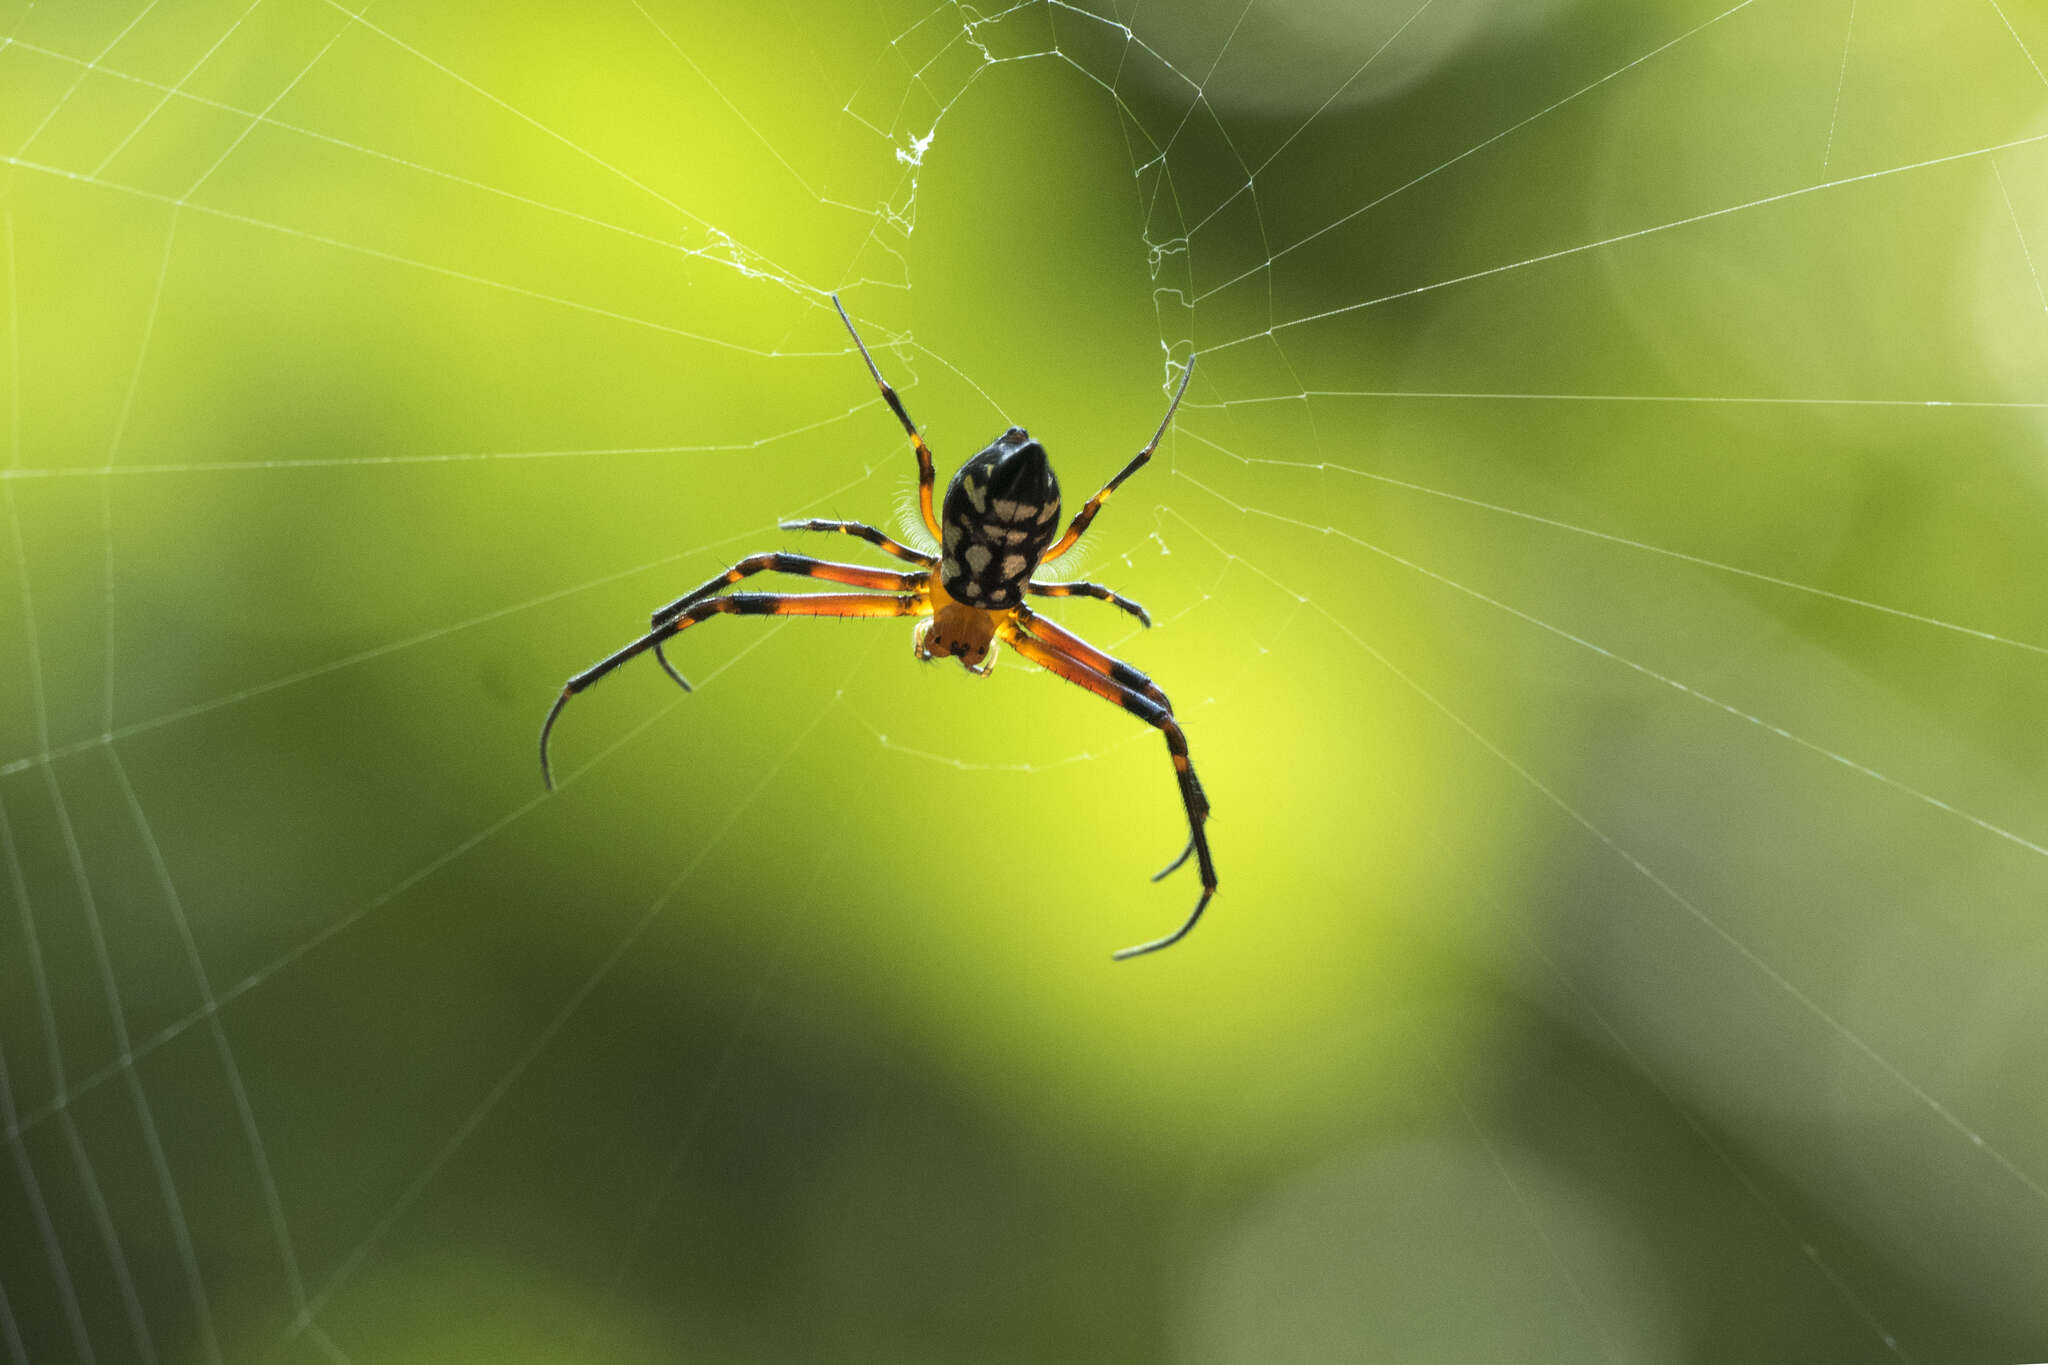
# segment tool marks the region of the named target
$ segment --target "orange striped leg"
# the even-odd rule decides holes
[[[1114,955],[1119,961],[1175,945],[1193,929],[1217,889],[1217,880],[1204,828],[1209,805],[1193,772],[1184,735],[1167,707],[1095,670],[1084,662],[1043,639],[1006,624],[1003,633],[1020,654],[1062,678],[1120,706],[1162,731],[1174,766],[1191,832],[1190,848],[1198,862],[1203,893],[1182,926],[1165,937],[1118,951]],[[1185,861],[1186,852],[1167,871]]]
[[[806,594],[741,593],[712,597],[693,603],[677,615],[569,680],[550,710],[540,733],[540,758],[544,784],[553,789],[547,749],[552,728],[570,698],[583,691],[625,663],[702,620],[718,614],[812,616],[854,618],[921,616],[930,610],[927,596],[921,591],[899,595],[882,595],[863,593]]]
[[[1085,596],[1105,601],[1133,615],[1147,628],[1151,626],[1149,615],[1141,605],[1101,585],[1090,582],[1044,583],[1033,581],[1027,583],[1027,591],[1033,595],[1053,597]]]
[[[883,377],[835,293],[833,302],[886,402],[896,416],[911,440],[919,465],[919,504],[923,522],[935,540],[941,539],[941,531],[934,514],[933,499],[935,476],[934,460],[930,451],[894,390]]]
[[[1070,631],[1020,605],[1015,611],[1018,627],[1085,665],[1103,677],[1141,694],[1171,712],[1171,702],[1166,695],[1148,676],[1097,647]]]
[[[811,577],[890,592],[919,591],[929,574],[907,573],[826,561],[780,552],[753,555],[674,602],[652,614],[650,626],[658,628],[677,617],[684,609],[755,573],[771,571]],[[652,650],[663,671],[686,692],[693,690],[688,680],[673,667],[658,641]]]
[[[750,556],[651,615],[651,626],[658,627],[680,615],[685,609],[754,574],[771,571],[901,594],[919,589],[929,576],[922,572],[904,572],[829,561],[783,552],[768,552]]]
[[[1140,693],[1171,711],[1171,700],[1149,677],[1070,631],[1020,605],[1016,610],[1019,626],[1087,665],[1102,676]],[[1157,882],[1176,870],[1196,851],[1193,838],[1177,857],[1152,878]],[[1201,811],[1207,812],[1209,803],[1196,777],[1195,792]]]
[[[805,519],[784,521],[778,524],[782,530],[813,532],[835,532],[857,536],[896,558],[928,567],[937,564],[937,557],[925,554],[900,543],[875,527],[860,522],[837,520]]]
[[[1168,428],[1186,390],[1194,365],[1192,354],[1179,386],[1163,420],[1148,444],[1117,474],[1084,505],[1060,539],[1041,556],[1041,563],[1051,562],[1067,552],[1086,530],[1102,506],[1123,482],[1149,461]]]

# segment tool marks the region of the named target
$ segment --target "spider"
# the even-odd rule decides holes
[[[570,699],[633,658],[651,650],[664,670],[687,691],[690,685],[662,654],[664,641],[717,614],[884,618],[919,617],[912,644],[918,660],[953,657],[977,677],[991,672],[999,639],[1047,671],[1119,706],[1163,732],[1190,827],[1189,844],[1153,881],[1159,881],[1195,856],[1201,877],[1201,896],[1184,923],[1170,935],[1115,952],[1119,961],[1175,945],[1194,928],[1218,886],[1204,827],[1210,809],[1167,695],[1144,674],[1033,611],[1023,597],[1097,597],[1151,625],[1141,605],[1092,582],[1040,583],[1033,573],[1073,548],[1111,494],[1150,459],[1171,423],[1193,370],[1191,358],[1160,426],[1142,450],[1085,504],[1055,540],[1061,497],[1046,451],[1022,429],[1013,427],[962,466],[947,487],[940,519],[933,515],[934,461],[930,450],[835,295],[832,300],[886,403],[907,433],[918,462],[921,521],[942,547],[942,555],[922,553],[861,522],[815,519],[783,521],[780,529],[853,535],[917,569],[901,572],[778,552],[751,555],[652,615],[650,631],[567,681],[539,732],[543,783],[552,791],[548,754],[549,734]],[[747,592],[720,595],[720,590],[763,571],[811,577],[874,591],[814,594]]]

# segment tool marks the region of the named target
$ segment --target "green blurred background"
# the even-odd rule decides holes
[[[2048,1359],[2048,582],[2047,16],[2031,4],[1542,0],[933,4],[342,5],[291,0],[0,4],[0,251],[6,306],[0,601],[0,1357],[14,1361],[1985,1361]],[[1076,570],[1142,600],[1155,629],[1081,600],[1051,613],[1153,673],[1175,697],[1212,799],[1221,894],[1183,946],[1121,966],[1108,953],[1179,923],[1193,875],[1145,882],[1185,837],[1161,745],[1130,718],[1011,659],[985,681],[911,661],[907,623],[715,621],[674,650],[695,696],[636,664],[567,710],[543,798],[532,739],[560,680],[638,633],[649,610],[755,549],[860,556],[851,541],[798,544],[779,517],[862,517],[906,534],[915,467],[829,308],[838,289],[949,469],[1013,421],[1051,449],[1072,507],[1143,442],[1190,353],[1201,358],[1175,433],[1090,532]]]

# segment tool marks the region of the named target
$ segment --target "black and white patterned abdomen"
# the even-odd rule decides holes
[[[1059,533],[1060,493],[1044,449],[1021,429],[1014,428],[962,466],[947,489],[941,519],[943,554],[938,576],[947,595],[969,606],[998,611],[1016,607],[1041,556]]]

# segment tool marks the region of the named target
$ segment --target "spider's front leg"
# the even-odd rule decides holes
[[[1146,697],[1171,712],[1172,704],[1163,690],[1147,675],[1054,622],[1021,607],[1016,615],[1019,628],[1106,678]]]
[[[1199,900],[1183,924],[1168,936],[1115,952],[1114,957],[1120,961],[1154,952],[1179,942],[1196,926],[1219,885],[1204,830],[1210,806],[1192,766],[1185,737],[1162,693],[1140,674],[1065,632],[1052,629],[1111,665],[1140,680],[1152,696],[1091,666],[1078,649],[1071,650],[1045,636],[1050,623],[1019,613],[1019,624],[1007,624],[1000,633],[1026,658],[1062,678],[1120,706],[1161,731],[1167,743],[1190,828],[1189,847],[1154,880],[1175,870],[1192,854],[1197,860],[1202,888]]]
[[[764,571],[811,577],[848,585],[893,592],[908,592],[924,581],[926,573],[904,572],[830,561],[779,551],[751,555],[651,615],[650,626],[657,627],[680,615],[685,609],[746,578]]]
[[[688,608],[753,575],[772,571],[896,593],[920,591],[929,574],[922,572],[901,572],[828,561],[782,552],[769,552],[750,556],[651,615],[650,626],[657,629],[681,615]],[[668,660],[658,641],[651,647],[659,665],[685,692],[692,691],[690,683]]]
[[[806,594],[745,593],[711,597],[695,603],[611,655],[570,679],[548,712],[539,736],[539,753],[544,785],[553,788],[548,746],[553,727],[570,699],[629,661],[698,622],[720,614],[873,618],[915,616],[929,610],[929,602],[923,590],[897,595],[882,595],[863,593]]]

